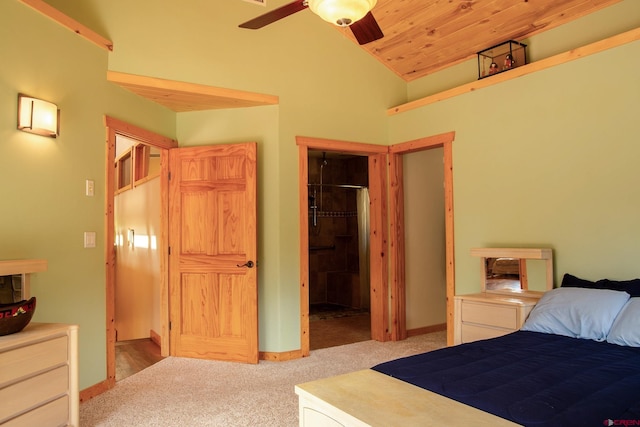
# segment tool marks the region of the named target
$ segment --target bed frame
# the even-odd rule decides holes
[[[412,427],[439,427],[450,425],[455,420],[456,425],[472,425],[478,427],[498,427],[519,426],[512,422],[402,381],[370,369],[359,371],[314,381],[295,386],[295,391],[299,398],[299,426],[304,427],[389,427],[393,426]]]

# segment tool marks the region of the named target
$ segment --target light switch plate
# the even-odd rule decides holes
[[[86,187],[85,192],[86,196],[94,196],[94,181],[92,180],[87,179],[86,182]]]
[[[84,248],[95,248],[96,246],[96,232],[84,232]]]

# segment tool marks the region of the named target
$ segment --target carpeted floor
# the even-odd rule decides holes
[[[115,387],[80,406],[80,423],[83,427],[102,426],[223,426],[227,427],[244,426],[274,426],[293,427],[298,425],[298,402],[293,385],[370,367],[381,362],[443,347],[446,343],[446,332],[438,332],[414,337],[403,341],[382,343],[369,340],[352,344],[312,351],[310,357],[286,362],[271,362],[263,361],[255,365],[169,357],[140,372],[117,383]]]

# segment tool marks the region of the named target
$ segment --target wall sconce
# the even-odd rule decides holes
[[[18,94],[18,129],[23,131],[48,137],[55,138],[59,135],[59,110],[55,104],[45,101],[27,96],[23,94]]]

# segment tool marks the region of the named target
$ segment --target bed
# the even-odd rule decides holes
[[[300,425],[346,426],[519,425],[536,427],[569,426],[640,425],[640,280],[591,282],[566,274],[561,287],[545,293],[519,331],[496,338],[469,343],[391,361],[375,366],[371,369],[303,385],[297,390],[301,398]]]

